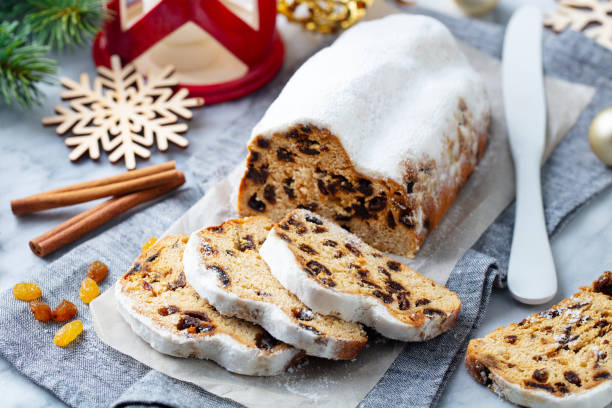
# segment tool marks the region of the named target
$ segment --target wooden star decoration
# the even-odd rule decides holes
[[[557,10],[546,15],[544,19],[544,25],[551,28],[554,32],[560,32],[564,30],[568,27],[577,31],[583,31],[585,35],[593,39],[600,44],[608,49],[612,50],[612,0],[560,0]]]
[[[188,98],[188,92],[185,88],[174,92],[173,87],[179,83],[173,73],[175,68],[168,66],[156,74],[144,76],[136,70],[132,63],[122,68],[120,58],[116,55],[111,58],[111,69],[101,66],[97,69],[99,76],[94,79],[91,87],[88,74],[82,74],[79,82],[64,77],[60,78],[62,84],[67,90],[61,93],[61,99],[70,101],[69,106],[57,105],[54,109],[58,115],[42,118],[43,125],[57,125],[56,131],[61,136],[71,130],[74,136],[65,138],[66,145],[74,148],[68,156],[73,162],[88,152],[90,158],[96,160],[100,157],[100,148],[109,153],[109,160],[114,163],[123,158],[127,169],[136,168],[136,156],[146,159],[150,157],[149,149],[155,142],[159,151],[166,151],[170,142],[181,147],[188,147],[188,140],[180,134],[187,132],[187,123],[178,123],[178,118],[191,119],[192,113],[189,108],[202,106],[205,101],[201,98]]]

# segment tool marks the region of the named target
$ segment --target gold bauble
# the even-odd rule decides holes
[[[612,166],[612,107],[609,107],[598,114],[591,123],[589,130],[589,140],[591,148],[597,157],[608,166]]]
[[[492,10],[497,6],[499,0],[455,0],[455,3],[461,8],[463,12],[472,16],[476,16],[484,14]]]
[[[305,28],[312,31],[328,34],[350,27],[360,20],[365,15],[368,6],[372,4],[373,0],[278,0],[277,7],[279,13],[285,15],[289,21],[295,22],[300,24]]]

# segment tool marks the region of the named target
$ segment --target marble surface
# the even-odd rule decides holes
[[[30,112],[24,112],[0,107],[0,169],[1,173],[0,186],[4,203],[0,208],[0,289],[8,288],[20,280],[20,271],[41,267],[61,254],[61,252],[44,260],[35,257],[27,247],[27,241],[90,206],[89,204],[60,209],[23,218],[14,217],[9,211],[8,200],[51,188],[121,172],[122,167],[109,165],[103,158],[99,162],[83,161],[71,165],[67,159],[67,150],[51,129],[41,128],[40,119],[51,113],[49,107],[59,100],[59,87],[45,86],[47,99],[43,106]],[[560,290],[556,300],[573,293],[577,287],[589,282],[605,269],[612,269],[612,189],[608,189],[583,207],[552,239],[553,251],[559,274]],[[65,405],[50,393],[34,384],[4,360],[0,358],[0,373],[1,407],[60,407]],[[444,407],[475,407],[510,406],[484,387],[477,385],[460,365],[439,403]],[[513,301],[507,291],[495,291],[484,324],[475,335],[480,336],[501,325],[520,320],[526,315],[542,308],[523,306]],[[190,137],[194,151],[212,135],[197,132],[198,128],[206,129],[206,123],[223,119],[228,109],[232,109],[237,105],[227,104],[200,111],[191,123],[192,132],[199,137]],[[75,77],[81,72],[94,72],[94,67],[86,50],[61,56],[60,74]],[[527,3],[536,3],[546,10],[554,5],[553,0],[501,0],[499,8],[482,19],[505,23],[516,6]],[[182,167],[189,157],[190,150],[171,148],[167,155],[153,154],[150,165],[173,159]],[[423,0],[420,4],[456,15],[460,13],[450,0]]]

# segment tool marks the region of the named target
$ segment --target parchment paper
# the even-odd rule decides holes
[[[192,359],[183,359],[166,356],[155,351],[133,333],[115,309],[113,293],[111,288],[90,305],[96,331],[102,342],[169,376],[195,384],[219,396],[229,398],[250,407],[288,406],[303,407],[355,407],[376,384],[404,347],[403,343],[377,338],[370,342],[356,360],[349,362],[333,362],[314,358],[282,375],[270,378],[255,378],[232,374],[211,362]],[[480,164],[445,217],[429,236],[416,258],[408,262],[416,270],[442,284],[446,282],[452,269],[460,258],[511,201],[514,195],[513,167],[508,145],[502,102],[500,76],[500,62],[466,45],[460,44],[474,68],[484,77],[492,108],[492,120],[489,145]],[[546,90],[548,106],[548,141],[547,156],[575,122],[594,94],[593,88],[546,77]],[[213,225],[235,216],[235,194],[237,182],[241,175],[242,168],[238,167],[208,191],[206,195],[172,225],[166,233],[189,233],[204,226]],[[379,9],[374,15],[378,16],[390,13]]]

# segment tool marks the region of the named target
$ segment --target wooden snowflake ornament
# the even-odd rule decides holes
[[[593,39],[606,48],[612,50],[612,0],[560,0],[557,10],[546,15],[544,21],[545,26],[549,27],[556,32],[560,32],[569,27],[577,31],[583,31],[585,35]]]
[[[42,118],[43,125],[57,125],[56,131],[60,136],[72,129],[74,136],[65,138],[65,144],[74,148],[69,155],[70,160],[75,161],[86,153],[94,160],[100,158],[100,148],[109,153],[109,160],[114,163],[123,158],[128,169],[135,169],[137,156],[145,159],[150,157],[149,149],[155,142],[159,151],[166,151],[170,142],[183,148],[188,146],[188,140],[180,134],[186,132],[188,128],[185,123],[177,123],[178,118],[192,119],[192,112],[188,109],[204,105],[203,98],[188,98],[188,90],[182,89],[175,93],[172,88],[179,83],[173,75],[174,68],[169,66],[154,75],[144,76],[136,71],[133,63],[122,67],[119,56],[112,56],[110,69],[98,66],[98,75],[91,86],[88,74],[82,74],[79,82],[63,77],[59,80],[67,90],[61,93],[62,100],[70,100],[69,104],[70,108],[60,105],[55,106],[56,116]]]

